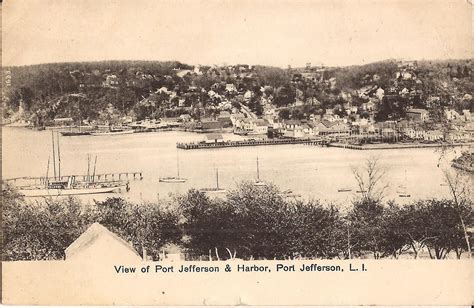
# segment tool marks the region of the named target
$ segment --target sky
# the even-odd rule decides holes
[[[389,58],[418,60],[427,59],[467,58],[472,57],[472,6],[468,0],[242,0],[219,1],[215,0],[157,0],[153,1],[135,0],[4,0],[2,28],[3,66],[22,65],[55,62],[115,60],[175,60],[192,65],[233,64],[241,63],[280,66],[303,66],[308,62],[314,65],[341,66],[368,63]]]

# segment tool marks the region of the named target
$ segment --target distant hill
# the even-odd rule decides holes
[[[403,117],[403,111],[410,107],[433,109],[448,106],[458,109],[473,109],[472,97],[474,86],[470,60],[416,61],[404,61],[388,60],[365,65],[335,68],[316,67],[289,69],[261,66],[238,65],[230,66],[204,66],[196,67],[178,62],[142,61],[110,61],[45,64],[3,68],[3,118],[30,120],[37,125],[43,125],[56,117],[71,117],[77,120],[117,121],[121,117],[128,115],[136,118],[168,116],[191,112],[195,116],[211,113],[224,101],[237,108],[242,101],[255,111],[261,113],[261,99],[278,107],[294,106],[299,100],[304,105],[303,114],[319,113],[328,108],[340,108],[347,105],[360,106],[372,100],[376,106],[376,117],[380,120]],[[233,84],[236,91],[229,91],[226,84]],[[246,92],[251,94],[249,99],[242,98]]]

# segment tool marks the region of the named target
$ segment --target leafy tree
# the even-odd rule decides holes
[[[280,109],[279,113],[279,117],[282,119],[288,120],[290,117],[290,110],[287,108],[283,108],[281,109]]]
[[[384,209],[379,199],[363,198],[354,202],[353,207],[348,214],[348,220],[350,224],[350,230],[348,236],[350,237],[349,241],[353,252],[359,255],[362,255],[367,252],[371,253],[376,260],[384,256],[384,246],[385,242],[384,233]]]
[[[275,105],[280,107],[282,106],[286,106],[295,102],[295,93],[290,88],[286,86],[282,86],[277,89],[275,96],[273,101]]]
[[[83,232],[87,222],[81,217],[81,206],[77,199],[71,198],[61,201],[46,200],[42,203],[25,202],[16,192],[7,186],[2,189],[3,209],[2,215],[3,225],[3,256],[4,260],[31,260],[60,259],[64,258],[64,250]]]

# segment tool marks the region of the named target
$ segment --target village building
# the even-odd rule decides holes
[[[216,120],[206,119],[202,119],[196,123],[195,130],[195,131],[206,132],[210,132],[221,131],[222,129],[222,123]]]
[[[236,126],[236,122],[241,121],[239,120],[245,119],[245,115],[241,113],[232,113],[230,117],[231,120],[233,125]]]
[[[462,110],[464,118],[465,121],[470,122],[472,119],[470,110],[466,109],[464,110]]]
[[[180,121],[184,123],[184,122],[188,122],[192,120],[192,117],[188,114],[181,114],[179,117]]]
[[[420,109],[414,108],[416,109],[409,109],[406,113],[408,119],[412,121],[419,122],[424,122],[428,120],[429,118],[429,112],[425,109]]]
[[[446,112],[445,113],[446,119],[452,121],[452,120],[461,119],[463,118],[458,112],[453,109],[448,109],[444,111]]]
[[[321,121],[316,123],[316,125],[314,130],[317,131],[319,135],[330,135],[345,136],[350,134],[350,128],[348,124],[341,121],[335,122],[331,122],[324,120]]]
[[[210,134],[206,134],[205,140],[204,141],[209,144],[212,143],[220,143],[224,142],[224,140],[222,134],[214,133]]]
[[[426,131],[423,139],[427,141],[437,141],[444,140],[444,133],[439,130],[430,130]]]
[[[119,85],[119,81],[117,76],[115,75],[107,75],[105,81],[102,82],[103,87],[108,87],[113,88],[118,86]]]
[[[267,120],[263,119],[258,119],[252,122],[254,123],[253,129],[252,129],[254,134],[265,135],[267,135],[268,131],[269,123]]]
[[[164,124],[168,126],[169,127],[177,127],[181,125],[181,119],[178,117],[167,117],[165,118],[161,118],[161,124]]]
[[[285,128],[286,130],[290,130],[302,128],[302,122],[299,120],[287,120],[283,123],[285,124]]]
[[[233,125],[233,123],[231,119],[231,115],[230,113],[226,111],[222,111],[217,118],[217,120],[222,124],[220,125],[224,128],[232,127]]]

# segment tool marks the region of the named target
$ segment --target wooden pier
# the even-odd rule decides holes
[[[67,181],[71,176],[75,176],[76,182],[84,182],[99,183],[114,182],[128,180],[143,180],[143,171],[135,171],[133,172],[107,173],[98,174],[94,175],[61,175],[61,177],[49,177],[49,181],[55,180],[56,181]],[[45,184],[46,178],[44,177],[17,177],[15,178],[3,179],[6,183],[10,183],[15,184],[16,182],[23,181],[33,182],[35,184]]]
[[[188,143],[177,143],[177,148],[186,150],[197,149],[212,149],[216,148],[239,147],[257,146],[280,145],[298,144],[315,145],[324,145],[328,142],[322,138],[318,139],[310,138],[305,138],[303,139],[273,139],[251,140],[226,141],[207,143],[203,142],[197,143],[192,142]]]

